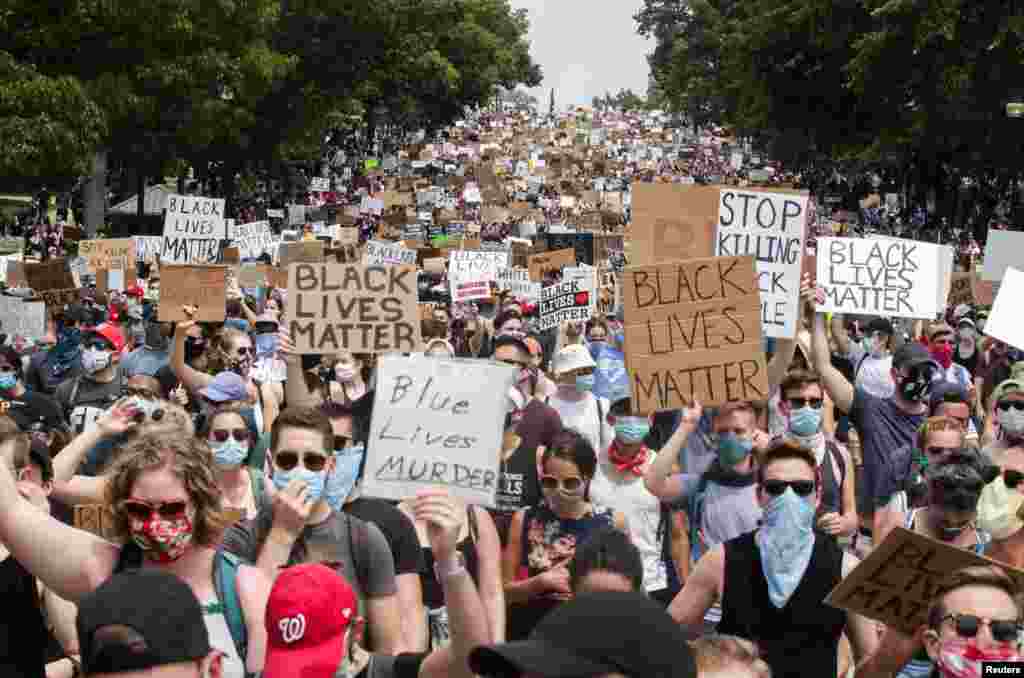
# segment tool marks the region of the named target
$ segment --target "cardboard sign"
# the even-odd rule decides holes
[[[89,505],[75,505],[73,511],[73,525],[77,528],[109,540],[114,539],[116,535],[113,514],[107,506],[102,504],[91,504]]]
[[[347,227],[339,226],[336,231],[337,239],[341,245],[358,245],[359,235],[359,229],[356,227]]]
[[[222,322],[225,318],[227,274],[228,267],[212,265],[165,265],[161,266],[160,279],[160,296],[158,310],[158,318],[161,322],[174,321],[185,321],[189,317],[182,311],[182,306],[194,306],[199,308],[193,319],[204,322]]]
[[[892,626],[910,634],[927,622],[927,614],[938,587],[949,574],[965,567],[995,564],[995,561],[976,555],[973,551],[952,546],[897,526],[887,536],[862,562],[840,582],[824,601],[828,604]],[[1020,586],[1024,581],[1024,572],[999,564]]]
[[[42,298],[46,306],[48,314],[54,315],[63,309],[65,305],[76,303],[81,300],[81,295],[79,289],[75,288],[65,289],[37,291],[38,296]]]
[[[924,242],[892,238],[863,239],[859,238],[819,238],[817,254],[817,284],[825,289],[825,303],[817,308],[822,312],[931,319],[936,315],[936,286],[940,284],[940,250],[938,246]]]
[[[121,268],[126,268],[129,261],[134,262],[136,258],[136,244],[133,238],[122,238],[120,239],[85,240],[79,241],[79,256],[85,258],[89,269],[94,272],[103,269],[110,269],[112,260],[116,260],[122,264]]]
[[[490,283],[496,282],[499,271],[507,267],[508,256],[506,252],[456,250],[449,253],[448,277],[452,302],[464,302],[491,297]]]
[[[1024,232],[989,229],[984,256],[984,266],[982,272],[982,279],[986,281],[1000,281],[1008,267],[1012,266],[1018,269],[1024,269]]]
[[[972,292],[976,303],[980,306],[991,306],[994,302],[997,293],[1000,286],[1000,282],[986,281],[981,280],[975,276],[972,281]]]
[[[281,243],[279,247],[280,259],[280,267],[285,268],[291,264],[298,263],[320,263],[324,261],[324,243],[320,241],[313,240],[309,241]]]
[[[211,263],[217,261],[221,240],[226,239],[226,228],[224,214],[225,199],[213,198],[172,194],[168,196],[164,227],[161,260],[168,263],[195,264]]]
[[[15,288],[28,287],[25,271],[24,262],[18,259],[7,257],[6,259],[6,275],[5,279],[6,283],[9,288]]]
[[[707,407],[735,400],[761,400],[768,397],[767,375],[763,348],[760,315],[761,307],[753,256],[716,258],[625,268],[622,275],[625,328],[626,365],[630,375],[635,413],[642,414],[685,407],[694,397]]]
[[[25,278],[30,287],[37,292],[53,290],[61,290],[79,287],[65,264],[65,259],[61,258],[38,263],[23,262]]]
[[[953,308],[961,304],[973,305],[974,301],[973,286],[974,274],[965,272],[956,272],[952,274],[951,286],[947,300],[948,307]]]
[[[362,489],[365,495],[394,500],[408,499],[425,486],[443,486],[454,496],[468,503],[493,507],[499,478],[499,460],[496,451],[501,449],[507,392],[517,375],[514,367],[486,361],[387,355],[378,360],[377,382]]]
[[[307,206],[299,204],[300,205],[287,205],[287,218],[289,226],[300,226],[305,223],[306,207]]]
[[[594,235],[590,233],[554,234],[548,233],[547,238],[548,251],[555,251],[570,248],[574,250],[577,263],[593,266],[595,261],[595,254]]]
[[[629,228],[631,248],[630,261],[637,265],[642,265],[707,257],[714,254],[714,239],[720,194],[718,188],[705,186],[685,186],[677,184],[658,184],[634,183],[632,187],[632,222]]]
[[[415,266],[371,266],[348,264],[292,264],[288,269],[288,303],[286,307],[285,321],[299,354],[333,354],[345,350],[355,353],[418,352],[421,343],[418,310],[417,272]]]
[[[542,287],[541,283],[531,282],[528,269],[522,268],[508,268],[499,271],[497,282],[499,290],[507,290],[516,298],[532,302],[539,301]]]
[[[417,261],[416,251],[395,243],[372,240],[367,242],[363,261],[365,265],[375,266],[384,265],[415,265]]]
[[[543,331],[560,326],[564,322],[584,322],[590,319],[595,303],[593,281],[592,275],[588,285],[588,280],[578,278],[542,288],[540,296],[539,319],[537,326],[537,331]]]
[[[802,259],[804,254],[805,227],[808,199],[806,195],[798,195],[723,188],[720,192],[717,233],[715,239],[715,256],[731,256],[754,255],[757,263],[759,289],[761,297],[761,320],[765,337],[792,338],[796,336]]]
[[[1024,296],[1024,273],[1014,268],[1007,268],[984,329],[984,334],[997,339],[1015,348],[1024,349],[1024,319],[1020,311],[1020,301]]]
[[[325,192],[330,190],[330,179],[323,177],[313,177],[310,179],[309,190],[313,192]]]
[[[163,240],[161,236],[133,236],[132,239],[135,245],[136,251],[136,260],[142,262],[151,262],[159,260],[162,252]]]
[[[560,271],[564,266],[576,266],[575,249],[564,249],[561,250],[532,255],[528,257],[528,267],[531,281],[543,283],[545,274],[550,271]]]
[[[47,332],[46,321],[46,305],[43,301],[28,302],[15,297],[0,296],[0,331],[10,336],[18,336],[34,340],[44,338]]]
[[[277,244],[270,228],[269,221],[258,221],[244,224],[234,224],[228,230],[228,238],[234,247],[238,248],[240,258],[254,259],[266,254],[273,255]]]

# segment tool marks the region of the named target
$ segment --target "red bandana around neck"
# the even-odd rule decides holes
[[[608,457],[611,462],[620,473],[627,473],[631,472],[637,476],[643,476],[642,466],[646,463],[648,455],[648,447],[642,446],[639,452],[633,456],[625,457],[619,451],[619,440],[614,440],[608,450]]]

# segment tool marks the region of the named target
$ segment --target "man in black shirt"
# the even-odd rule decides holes
[[[17,423],[23,431],[30,431],[34,425],[40,424],[43,431],[62,430],[66,428],[59,408],[52,398],[41,393],[28,391],[24,384],[21,357],[12,347],[1,347],[0,352],[0,408]]]

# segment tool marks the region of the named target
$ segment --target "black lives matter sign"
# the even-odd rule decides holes
[[[592,285],[582,280],[576,279],[543,288],[540,297],[538,331],[544,331],[558,326],[563,322],[585,322],[590,318],[594,301]]]
[[[169,195],[167,201],[162,248],[161,260],[168,263],[195,264],[213,263],[217,261],[221,242],[227,237],[224,213],[225,199],[191,196]]]

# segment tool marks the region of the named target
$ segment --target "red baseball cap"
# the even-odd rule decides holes
[[[344,657],[346,632],[358,613],[358,601],[355,593],[346,580],[334,570],[322,564],[303,564],[285,568],[277,577],[270,594],[266,610],[265,623],[268,636],[268,644],[263,673],[264,678],[333,678]]]
[[[118,326],[108,322],[98,325],[89,331],[88,334],[95,334],[100,336],[109,342],[114,346],[116,352],[120,352],[124,349],[125,341],[122,333]]]

